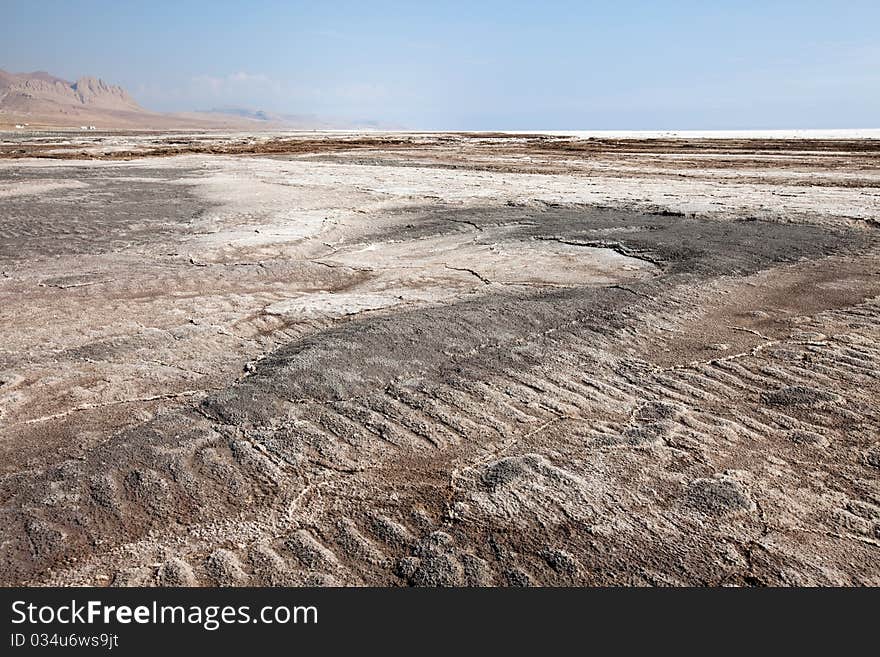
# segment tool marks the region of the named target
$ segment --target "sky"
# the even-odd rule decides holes
[[[183,111],[238,107],[342,121],[377,121],[386,126],[415,129],[512,130],[859,128],[880,127],[880,1],[745,0],[573,2],[459,1],[279,2],[167,1],[138,2],[0,0],[0,68],[13,72],[46,71],[70,80],[89,74],[123,86],[146,108],[159,111]]]

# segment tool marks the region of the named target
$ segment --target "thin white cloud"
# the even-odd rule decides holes
[[[271,83],[272,81],[270,77],[262,73],[254,74],[243,72],[236,72],[227,76],[226,79],[231,82],[248,82],[267,83]]]
[[[244,71],[237,71],[222,76],[202,75],[194,76],[191,81],[195,91],[207,91],[216,96],[237,95],[248,92],[268,92],[279,93],[283,90],[280,83],[264,73],[251,73]]]

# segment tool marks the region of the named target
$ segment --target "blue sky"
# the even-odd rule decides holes
[[[0,41],[0,68],[16,72],[45,70],[70,80],[88,73],[125,86],[140,103],[153,110],[173,111],[235,106],[348,120],[376,120],[402,127],[432,129],[688,129],[880,127],[880,0],[754,1],[480,2],[208,2],[179,0],[175,2],[4,2],[4,24]]]

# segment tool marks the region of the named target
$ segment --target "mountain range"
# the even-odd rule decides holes
[[[94,77],[84,77],[71,82],[42,71],[21,74],[9,73],[0,69],[0,127],[26,124],[30,127],[93,127],[100,129],[267,129],[275,128],[310,129],[330,127],[313,116],[270,114],[262,111],[236,108],[184,113],[157,113],[143,108],[123,88]]]

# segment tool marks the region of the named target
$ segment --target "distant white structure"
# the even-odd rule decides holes
[[[17,129],[22,129],[28,124],[21,125],[23,124],[16,124],[15,127]]]
[[[88,130],[96,130],[96,126],[92,125],[88,126],[80,126],[80,129],[85,131]]]

